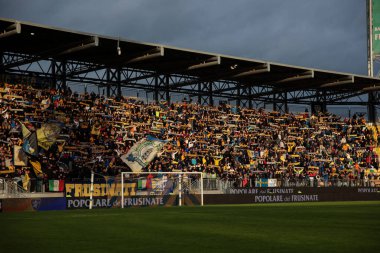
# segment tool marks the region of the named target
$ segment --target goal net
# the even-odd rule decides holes
[[[141,172],[137,173],[131,172],[122,172],[121,177],[121,208],[137,206],[162,206],[203,205],[203,180],[201,172]]]

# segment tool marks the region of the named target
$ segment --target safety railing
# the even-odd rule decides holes
[[[244,183],[243,181],[238,179],[232,180],[217,180],[219,181],[218,185],[222,185],[220,189],[227,194],[229,189],[242,188],[265,187],[380,187],[380,179],[367,179],[369,178],[361,179],[345,179],[333,178],[325,179],[321,178],[295,179],[290,179],[287,178],[283,179],[251,179]]]
[[[0,178],[0,197],[6,198],[9,197],[23,197],[27,191],[22,187],[18,184],[18,181],[12,179]]]
[[[231,189],[241,188],[272,187],[380,187],[380,179],[347,179],[331,178],[327,179],[321,178],[306,178],[302,179],[292,178],[270,179],[258,179],[250,178],[247,180],[243,180],[239,178],[203,178],[203,187],[204,191],[228,194]],[[15,179],[0,178],[0,197],[13,196],[13,197],[22,196],[27,193],[32,193],[34,192],[39,193],[48,191],[48,182],[41,179],[31,179],[25,190],[23,187],[22,181]],[[90,179],[70,179],[70,183],[90,183]],[[109,182],[103,178],[94,179],[94,183],[102,183]]]

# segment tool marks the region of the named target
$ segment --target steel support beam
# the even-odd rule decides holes
[[[274,100],[273,105],[273,109],[274,111],[278,111],[282,113],[288,113],[289,109],[288,110],[288,105],[287,92],[282,92],[284,93],[279,93],[273,94]]]
[[[287,113],[288,112],[287,97],[287,93],[285,92],[283,93],[281,93],[273,94],[273,110],[276,111],[283,113]]]
[[[157,47],[142,54],[134,57],[126,61],[124,64],[136,63],[139,62],[144,61],[155,58],[164,56],[164,47]]]
[[[120,69],[107,68],[106,72],[107,84],[107,97],[111,97],[112,96],[116,97],[121,96],[121,86],[120,82],[121,76]]]
[[[209,82],[208,85],[208,87],[209,91],[208,89],[209,102],[209,106],[213,106],[214,105],[213,92],[213,82]]]
[[[117,96],[120,97],[122,96],[121,83],[121,68],[117,68]]]
[[[62,61],[60,65],[61,65],[60,70],[61,70],[59,78],[57,83],[56,86],[58,89],[62,89],[66,91],[67,85],[66,75],[67,71],[66,70],[67,68],[66,61]]]
[[[239,84],[240,88],[236,91],[238,92],[237,94],[238,98],[237,101],[238,106],[246,108],[252,108],[252,99],[249,98],[251,94],[251,87],[241,87]]]
[[[238,73],[230,77],[233,78],[240,78],[249,76],[254,75],[256,75],[262,73],[266,73],[270,72],[270,64],[262,64],[264,65],[257,67],[259,68],[254,68],[250,70]]]
[[[305,71],[307,72],[296,74],[288,75],[283,78],[276,78],[270,81],[257,81],[257,83],[261,86],[275,86],[277,87],[278,85],[285,84],[291,82],[298,81],[306,79],[310,79],[314,78],[314,71]],[[265,65],[265,68],[263,68],[242,73],[234,76],[235,77],[242,77],[248,75],[253,75],[263,73],[270,72],[270,65]],[[224,89],[216,90],[215,93],[222,93],[237,89],[234,87],[229,87]],[[285,88],[276,88],[277,92],[282,92],[287,89]],[[255,86],[254,83],[247,83],[246,85],[247,87],[251,86]],[[301,89],[303,88],[299,88],[297,89]]]
[[[35,62],[37,62],[44,59],[55,58],[68,54],[83,50],[90,48],[99,46],[99,38],[96,36],[92,37],[90,37],[90,38],[80,42],[75,42],[76,46],[69,48],[66,47],[68,46],[63,46],[56,48],[46,50],[35,55],[29,55],[29,57],[24,56],[23,58],[17,61],[13,61],[4,65],[5,68],[7,69],[28,64]]]
[[[354,76],[348,76],[344,78],[342,78],[333,82],[323,84],[319,85],[319,88],[329,88],[344,85],[349,84],[353,84],[354,82]]]
[[[159,97],[158,99],[159,95],[159,77],[157,74],[154,78],[154,94],[153,98],[156,102],[157,104],[159,99]]]
[[[240,108],[241,106],[241,97],[240,99],[241,92],[241,88],[239,83],[237,86],[237,93],[236,106]]]
[[[165,75],[165,88],[166,96],[166,100],[168,103],[169,106],[171,102],[170,93],[170,77],[169,75]]]
[[[248,88],[249,106],[248,105],[249,109],[252,109],[253,107],[253,102],[251,97],[252,93],[252,87],[250,87]]]
[[[312,69],[311,71],[307,71],[303,73],[299,74],[289,77],[279,80],[273,83],[276,84],[280,84],[292,82],[297,81],[308,79],[313,79],[314,77],[314,72]]]
[[[154,100],[158,103],[162,100],[168,101],[170,104],[170,91],[169,87],[170,83],[170,76],[168,75],[156,75],[154,79]]]
[[[55,60],[51,60],[51,67],[50,67],[52,78],[51,87],[61,90],[67,91],[66,90],[67,86],[66,73],[67,73],[66,68],[66,63],[65,61],[59,62]]]
[[[205,105],[213,105],[216,97],[230,100],[236,100],[236,104],[241,107],[249,107],[260,106],[263,102],[274,104],[274,109],[286,112],[289,103],[300,104],[308,104],[312,103],[320,106],[321,110],[325,110],[327,104],[342,105],[369,105],[362,101],[347,101],[352,97],[358,96],[362,94],[379,90],[378,84],[368,84],[363,90],[351,91],[344,89],[343,84],[352,83],[351,75],[341,79],[323,80],[324,82],[309,88],[309,90],[292,90],[293,86],[286,89],[285,85],[278,89],[264,86],[259,86],[254,83],[243,83],[221,79],[215,82],[209,79],[176,73],[156,73],[129,67],[123,69],[110,67],[87,73],[85,72],[104,67],[99,65],[92,67],[91,63],[71,61],[67,62],[60,61],[49,58],[51,62],[49,70],[45,70],[44,61],[31,62],[30,66],[17,66],[9,68],[13,63],[21,61],[25,62],[36,56],[5,52],[0,66],[0,73],[20,76],[28,78],[34,76],[40,81],[47,80],[57,85],[57,88],[64,88],[67,81],[84,84],[89,83],[107,87],[107,96],[121,96],[122,87],[126,87],[154,92],[155,101],[164,100],[170,101],[172,92],[198,97],[198,103]],[[287,78],[276,80],[278,84],[286,83],[312,77],[312,73],[305,72],[298,75],[292,75]],[[374,95],[369,101],[373,106],[368,107],[369,113],[374,114],[376,110],[375,106],[380,104],[379,99]],[[240,73],[251,70],[250,74],[269,71],[267,66],[262,66],[254,71],[250,69],[241,70]],[[334,91],[329,89],[343,85]],[[232,76],[230,72],[221,74]],[[219,74],[213,73],[214,79]],[[235,76],[240,72],[234,72]],[[211,61],[203,64],[211,63]]]
[[[315,114],[319,112],[321,112],[323,113],[327,111],[326,94],[325,90],[321,95],[321,91],[316,91],[315,96],[316,96],[316,100],[311,102],[310,104],[311,110],[312,113]]]
[[[1,82],[5,82],[5,72],[3,63],[4,57],[4,55],[3,51],[0,51],[0,80]]]
[[[367,103],[368,118],[369,122],[376,123],[377,121],[377,115],[375,103],[376,101],[376,92],[369,92],[368,95],[368,105]]]
[[[221,61],[221,57],[219,56],[214,56],[216,57],[211,57],[211,58],[201,63],[194,65],[188,67],[187,70],[193,70],[203,68],[219,65],[220,65]]]
[[[203,82],[198,84],[198,90],[197,94],[198,96],[198,101],[200,105],[212,105],[213,103],[213,98],[212,93],[213,87],[212,89],[213,83],[211,82]]]
[[[56,57],[64,55],[73,53],[84,50],[94,47],[98,47],[99,45],[99,38],[98,36],[94,36],[80,43],[78,43],[78,45],[64,50],[56,53],[53,55]]]
[[[201,105],[202,105],[202,95],[201,97],[202,89],[202,84],[200,83],[196,86],[198,86],[198,97],[197,95],[198,99],[198,104]]]
[[[19,22],[15,22],[15,23],[6,28],[1,34],[0,32],[0,39],[1,39],[21,33],[21,24]]]

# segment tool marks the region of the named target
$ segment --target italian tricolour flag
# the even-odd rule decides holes
[[[49,180],[49,191],[62,192],[64,189],[64,180]]]

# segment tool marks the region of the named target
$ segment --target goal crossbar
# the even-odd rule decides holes
[[[122,191],[121,198],[121,208],[124,208],[124,175],[146,175],[153,174],[158,175],[156,174],[167,175],[179,175],[179,182],[181,182],[182,176],[183,175],[200,175],[200,188],[201,202],[201,206],[203,206],[203,173],[201,172],[121,172],[121,187]],[[182,200],[181,202],[182,196],[181,183],[179,183],[179,206],[181,206]]]

